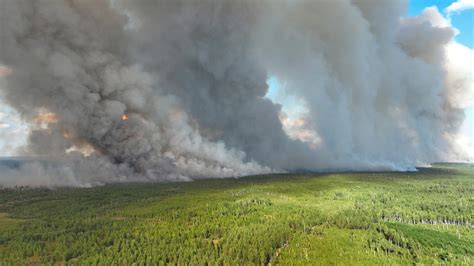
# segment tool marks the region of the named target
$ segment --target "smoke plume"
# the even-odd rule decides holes
[[[473,76],[463,59],[472,57],[472,51],[453,41],[456,31],[435,8],[426,9],[419,17],[402,18],[406,8],[405,1],[341,0],[336,1],[172,0],[5,0],[0,2],[0,66],[9,71],[0,87],[4,98],[30,125],[28,144],[20,150],[22,155],[54,158],[54,164],[28,163],[21,169],[1,170],[0,185],[92,185],[110,182],[135,181],[171,181],[210,177],[226,177],[300,169],[315,170],[408,170],[418,165],[438,161],[463,159],[464,153],[455,140],[464,117],[463,109],[473,105]],[[292,121],[281,106],[268,98],[267,80],[273,76],[286,85],[282,88],[286,95],[300,99],[305,108],[304,116]]]

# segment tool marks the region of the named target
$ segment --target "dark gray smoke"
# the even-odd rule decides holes
[[[463,154],[456,145],[455,137],[462,122],[466,96],[472,92],[472,83],[464,77],[469,75],[449,68],[454,65],[446,55],[456,31],[432,8],[416,18],[400,19],[406,7],[405,2],[360,0],[318,1],[145,0],[0,0],[0,62],[10,70],[1,89],[8,104],[15,108],[31,126],[28,145],[21,150],[24,154],[61,158],[62,168],[31,166],[25,170],[4,170],[0,175],[0,184],[69,185],[91,185],[107,182],[142,180],[188,180],[193,178],[234,176],[297,169],[320,170],[343,169],[370,170],[380,169],[403,170],[434,161],[460,158]],[[268,89],[266,80],[277,76],[287,94],[301,99],[307,110],[299,125],[290,127],[281,106],[266,97]]]

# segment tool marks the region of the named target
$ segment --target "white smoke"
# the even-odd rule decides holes
[[[473,52],[454,42],[455,29],[434,9],[428,9],[418,17],[401,19],[407,4],[403,1],[342,0],[338,1],[223,1],[80,0],[0,1],[1,44],[0,62],[11,70],[2,89],[8,103],[32,124],[28,145],[22,149],[24,154],[61,158],[62,168],[30,166],[20,171],[1,171],[0,185],[28,184],[35,185],[92,185],[109,182],[160,180],[189,180],[194,178],[235,176],[295,169],[322,170],[348,169],[363,170],[406,170],[420,164],[463,157],[455,136],[463,120],[463,108],[472,105],[472,75],[460,59]],[[289,121],[278,104],[265,97],[268,89],[266,81],[271,75],[285,83],[285,94],[304,100],[307,111],[303,120]],[[52,112],[54,119],[35,126],[39,113]]]
[[[469,9],[474,9],[474,0],[459,0],[451,4],[447,7],[445,11],[448,13],[448,17],[449,16],[454,13],[460,12]]]

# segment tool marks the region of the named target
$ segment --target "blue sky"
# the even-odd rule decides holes
[[[14,148],[20,145],[25,141],[27,132],[27,126],[23,124],[14,110],[3,104],[0,95],[0,157],[13,155]],[[455,12],[450,15],[451,22],[460,32],[456,37],[456,41],[473,49],[474,47],[474,7],[460,12]],[[407,16],[414,16],[419,14],[425,8],[431,6],[437,6],[439,10],[443,12],[446,8],[456,1],[454,0],[411,0],[407,12]],[[466,115],[466,121],[462,130],[471,138],[471,142],[474,143],[474,108],[465,111]],[[282,96],[278,91],[279,85],[277,80],[273,78],[268,81],[270,89],[267,96],[275,101],[279,102],[277,98]],[[298,100],[289,98],[285,102]],[[463,1],[474,1],[472,0],[460,0]],[[2,81],[0,77],[0,87]]]

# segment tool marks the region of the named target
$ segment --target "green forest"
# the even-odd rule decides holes
[[[178,183],[139,183],[113,184],[88,188],[0,188],[0,265],[277,265],[433,265],[437,264],[474,265],[474,165],[462,164],[437,164],[430,168],[423,168],[416,172],[364,172],[279,174],[221,179],[210,179]]]

